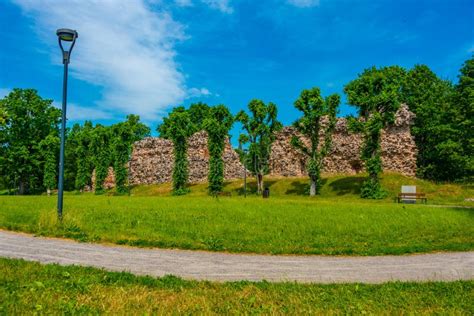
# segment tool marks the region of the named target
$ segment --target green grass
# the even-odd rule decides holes
[[[44,265],[20,260],[0,259],[0,314],[10,315],[23,314],[95,314],[99,313],[122,314],[308,314],[443,314],[472,315],[474,311],[474,281],[414,283],[395,282],[378,285],[350,284],[334,284],[330,285],[289,283],[243,282],[215,283],[207,282],[187,281],[171,276],[161,278],[139,277],[126,273],[114,273],[97,269],[72,266]]]
[[[389,200],[369,201],[359,199],[353,191],[359,180],[357,176],[352,183],[346,178],[335,177],[327,180],[321,197],[311,198],[305,196],[281,194],[294,189],[290,184],[298,179],[272,180],[272,198],[265,200],[255,196],[244,198],[240,196],[212,198],[205,195],[205,185],[194,185],[189,196],[173,197],[168,194],[161,196],[148,196],[166,192],[166,185],[135,188],[133,196],[96,196],[92,194],[78,195],[70,194],[65,197],[65,216],[62,225],[56,222],[56,198],[44,196],[0,196],[0,228],[50,236],[71,238],[82,241],[103,242],[149,247],[195,249],[217,251],[283,254],[368,255],[399,254],[440,251],[465,251],[474,249],[474,209],[396,204]],[[470,196],[470,189],[452,185],[446,187],[423,183],[423,189],[441,202],[454,202],[460,196]],[[399,182],[407,183],[409,179],[391,176],[383,181],[399,188]],[[239,182],[231,182],[225,188],[232,192],[239,192]]]
[[[458,205],[473,206],[474,208],[474,203],[463,201],[467,198],[474,198],[474,184],[437,184],[429,181],[407,177],[399,174],[387,173],[382,176],[382,186],[387,192],[387,196],[383,201],[391,202],[398,194],[402,185],[416,185],[418,192],[425,193],[428,199],[428,204]],[[316,199],[342,200],[360,200],[360,190],[363,182],[366,178],[365,174],[358,175],[342,175],[323,177],[323,185],[320,196]],[[304,178],[295,178],[291,177],[277,178],[265,177],[265,186],[269,187],[271,192],[271,197],[308,197],[309,192],[308,179]],[[132,195],[137,196],[169,196],[171,191],[171,184],[161,184],[159,185],[145,185],[137,186],[132,189]],[[243,180],[225,182],[224,192],[229,192],[234,196],[243,196]],[[189,185],[191,192],[188,196],[207,196],[207,183]],[[256,190],[256,181],[252,178],[248,178],[248,191],[253,192]]]

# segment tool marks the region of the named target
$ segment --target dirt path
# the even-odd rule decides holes
[[[216,253],[197,251],[133,248],[128,247],[81,243],[66,240],[36,237],[25,234],[4,231],[0,231],[0,257],[18,258],[45,263],[57,263],[63,265],[77,265],[98,267],[114,271],[126,271],[141,275],[161,276],[169,274],[189,279],[220,281],[248,280],[289,281],[327,283],[352,282],[378,283],[396,280],[405,281],[423,281],[434,280],[445,281],[474,279],[474,252],[460,252],[397,256],[351,257],[307,256],[278,256]]]

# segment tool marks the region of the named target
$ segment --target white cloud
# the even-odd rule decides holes
[[[294,6],[302,8],[307,8],[312,7],[319,6],[320,2],[320,0],[287,0],[287,4],[288,3]]]
[[[144,0],[115,1],[111,0],[73,0],[67,1],[45,0],[14,0],[34,21],[35,30],[44,41],[50,44],[51,54],[55,61],[61,62],[55,32],[57,28],[64,27],[74,28],[78,31],[79,37],[72,53],[70,68],[71,75],[77,78],[101,87],[102,99],[98,101],[96,110],[88,109],[85,113],[97,116],[106,115],[103,113],[124,114],[133,113],[141,115],[145,120],[155,120],[169,105],[176,105],[186,98],[187,88],[184,81],[184,77],[174,60],[176,53],[173,45],[178,41],[185,39],[182,25],[173,20],[168,13],[161,11],[152,11]],[[71,113],[79,116],[79,111]]]
[[[230,0],[200,0],[200,2],[210,7],[210,8],[218,10],[224,13],[229,14],[233,13],[233,8],[230,4]],[[174,0],[174,2],[177,6],[182,7],[192,7],[194,4],[192,0]]]
[[[11,89],[7,88],[0,88],[0,99],[1,99],[7,96],[11,91]]]
[[[196,88],[192,88],[188,90],[188,97],[190,98],[203,97],[212,95],[212,93],[206,88],[199,88],[201,89]]]
[[[114,115],[102,109],[98,108],[84,107],[73,103],[68,105],[67,112],[67,118],[70,120],[82,121],[87,120],[93,120],[110,119],[114,118]]]
[[[204,3],[210,6],[211,8],[216,9],[224,13],[230,14],[233,13],[233,9],[230,5],[230,0],[200,0]]]
[[[73,103],[68,102],[66,111],[67,115],[67,120],[79,121],[90,120],[112,119],[114,116],[113,114],[103,109],[94,107],[86,107]],[[54,101],[52,105],[57,108],[60,109],[63,107],[61,102]]]

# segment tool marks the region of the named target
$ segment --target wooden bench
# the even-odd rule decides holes
[[[399,193],[397,198],[396,196],[395,200],[399,203],[400,203],[404,200],[420,200],[424,203],[426,204],[427,203],[427,199],[425,195],[425,193]]]

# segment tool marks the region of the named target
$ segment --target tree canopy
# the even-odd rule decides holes
[[[263,176],[269,172],[269,163],[272,143],[275,139],[275,132],[281,129],[282,125],[277,119],[277,106],[271,102],[267,104],[260,100],[254,99],[248,104],[249,116],[245,111],[241,111],[236,115],[236,120],[240,122],[244,131],[239,138],[241,143],[249,143],[248,154],[248,158],[244,162],[247,167],[257,179],[257,192],[261,193],[263,189]]]
[[[332,136],[336,122],[336,115],[340,100],[340,95],[334,94],[324,99],[320,96],[320,89],[315,87],[311,89],[302,91],[299,98],[293,103],[297,109],[302,112],[302,117],[295,121],[293,125],[295,129],[308,139],[310,143],[307,147],[299,136],[294,136],[291,140],[291,144],[308,158],[307,167],[308,174],[310,178],[310,195],[313,196],[318,193],[321,186],[321,179],[320,175],[324,158],[330,150],[332,140]],[[323,136],[323,144],[320,146],[320,136],[321,132]]]
[[[195,133],[204,129],[204,122],[208,117],[209,116],[211,111],[211,107],[205,103],[199,102],[198,103],[194,103],[190,105],[188,110],[187,110],[191,118],[193,123],[190,127]]]
[[[457,97],[454,101],[459,104],[460,113],[457,123],[458,128],[462,131],[461,138],[460,138],[463,150],[463,155],[465,158],[465,173],[463,177],[472,181],[474,178],[474,55],[466,61],[460,70],[459,81],[455,88],[457,93]]]
[[[456,140],[460,138],[461,131],[453,124],[458,111],[454,105],[454,88],[451,83],[440,79],[425,65],[417,65],[408,72],[402,91],[403,102],[407,103],[411,111],[416,115],[414,124],[411,130],[418,148],[417,163],[417,176],[434,180],[446,180],[458,178],[463,171],[462,146]]]
[[[381,132],[383,128],[394,122],[395,114],[400,106],[400,97],[402,85],[405,79],[405,70],[397,66],[391,66],[389,67],[383,67],[378,69],[374,67],[367,69],[356,79],[350,82],[345,86],[344,90],[347,95],[349,104],[356,106],[359,112],[359,118],[350,118],[349,125],[352,131],[361,133],[364,139],[364,143],[361,152],[361,159],[364,161],[366,169],[369,174],[369,178],[364,183],[361,192],[361,197],[375,199],[384,197],[386,193],[381,187],[380,182],[379,175],[382,171],[381,148]]]
[[[10,94],[0,100],[0,111],[1,115],[0,128],[0,173],[2,184],[20,194],[37,193],[45,190],[49,193],[57,187],[59,151],[59,126],[61,114],[60,110],[52,106],[52,100],[42,99],[34,89],[14,89]],[[129,159],[131,148],[134,142],[150,134],[150,129],[139,121],[139,117],[135,115],[128,115],[126,121],[107,126],[98,124],[94,127],[91,122],[86,121],[83,126],[76,124],[67,129],[65,161],[65,187],[69,190],[76,189],[80,190],[92,185],[91,181],[92,171],[96,170],[96,190],[98,194],[103,191],[102,183],[107,175],[109,166],[114,166],[116,170],[117,186],[117,192],[123,192],[127,176],[126,164]]]
[[[45,190],[45,184],[52,186],[50,168],[51,156],[41,148],[47,143],[51,147],[54,143],[53,139],[59,135],[60,110],[52,106],[52,100],[43,99],[38,95],[36,90],[30,89],[14,89],[10,94],[0,100],[0,113],[2,113],[2,121],[0,125],[0,173],[9,188],[16,188],[19,194],[33,193]],[[48,173],[45,180],[45,169]],[[47,160],[48,166],[44,168]]]

